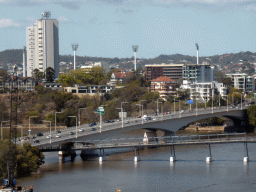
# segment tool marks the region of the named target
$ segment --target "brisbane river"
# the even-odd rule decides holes
[[[58,153],[54,152],[50,153],[44,153],[45,157],[45,164],[41,166],[39,174],[17,180],[19,185],[33,185],[36,192],[81,192],[85,191],[92,192],[114,192],[118,189],[124,192],[146,192],[169,191],[193,191],[197,192],[214,191],[228,191],[232,192],[237,191],[256,191],[256,144],[250,143],[248,145],[250,163],[244,163],[242,159],[246,156],[245,149],[243,142],[238,144],[211,144],[212,163],[207,164],[206,159],[209,155],[209,149],[207,145],[196,145],[176,146],[175,149],[177,162],[172,163],[169,161],[171,154],[170,147],[150,148],[141,149],[140,152],[141,161],[136,163],[133,161],[134,155],[134,151],[130,151],[113,155],[106,156],[106,160],[101,163],[97,159],[93,159],[85,161],[82,160],[78,152],[74,162],[69,161],[61,162],[58,157]],[[131,133],[126,133],[126,135],[135,135],[143,137],[143,131],[139,131]],[[177,135],[195,134],[197,132],[177,131]],[[106,151],[106,153],[112,153],[112,151]]]

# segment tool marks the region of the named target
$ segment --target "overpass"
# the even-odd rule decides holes
[[[120,122],[106,123],[102,125],[101,130],[99,124],[93,127],[97,130],[93,131],[88,125],[82,125],[79,127],[73,127],[61,130],[61,138],[55,138],[56,133],[52,131],[53,132],[45,132],[43,137],[37,137],[37,140],[39,140],[39,143],[34,143],[34,140],[29,140],[28,142],[35,146],[40,147],[38,148],[53,146],[61,146],[66,143],[73,143],[78,140],[86,140],[111,138],[114,135],[133,130],[142,129],[147,129],[153,131],[161,130],[165,132],[167,137],[170,133],[174,133],[182,127],[186,125],[191,122],[202,119],[213,117],[218,117],[223,119],[226,121],[234,121],[236,125],[238,121],[241,121],[244,115],[244,111],[240,109],[236,108],[232,108],[222,107],[224,108],[206,109],[199,109],[196,111],[190,111],[178,112],[174,114],[164,115],[163,114],[149,121],[146,121],[142,119],[132,117],[125,120],[130,121],[124,123]],[[52,139],[46,138],[46,135],[52,134]],[[81,132],[78,130],[82,127],[85,131]],[[75,132],[74,136],[69,134],[70,132]],[[17,144],[22,144],[24,143],[18,140]]]

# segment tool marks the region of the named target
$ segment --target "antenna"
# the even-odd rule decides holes
[[[45,13],[41,13],[41,14],[43,18],[41,19],[50,19],[51,15],[52,14],[48,11],[43,12]]]
[[[199,47],[197,43],[195,43],[197,50],[197,64],[199,64]]]
[[[136,53],[138,50],[138,45],[132,45],[132,48],[134,52],[134,71],[136,71]]]
[[[77,51],[78,47],[79,44],[77,42],[76,44],[72,44],[72,49],[74,52],[74,71],[76,69],[76,65],[75,52]]]

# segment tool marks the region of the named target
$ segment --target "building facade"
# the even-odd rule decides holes
[[[145,65],[145,77],[146,81],[150,81],[159,77],[164,76],[172,79],[176,81],[179,79],[181,79],[183,77],[182,73],[183,65],[185,64],[167,64],[163,63],[161,64],[155,64]]]
[[[27,76],[30,77],[32,76],[32,71],[35,69],[39,69],[43,73],[48,67],[52,67],[55,71],[55,78],[59,77],[58,76],[59,70],[59,47],[58,20],[50,19],[50,12],[45,12],[42,19],[37,20],[37,21],[33,26],[27,27],[26,31],[27,39]]]
[[[164,98],[162,99],[167,100],[167,97],[171,95],[175,95],[176,93],[177,82],[174,80],[167,77],[162,76],[155,79],[151,80],[151,92],[159,92],[161,98]]]
[[[244,92],[254,92],[255,90],[255,78],[253,76],[249,76],[245,73],[237,73],[233,74],[226,74],[226,77],[228,77],[232,79],[232,87],[234,87]]]
[[[65,92],[74,93],[86,94],[91,95],[99,94],[100,95],[104,95],[106,93],[112,93],[115,89],[115,87],[114,86],[102,85],[94,85],[86,86],[80,85],[76,85],[73,87],[65,87],[63,88]]]
[[[26,77],[14,77],[14,79],[9,79],[3,82],[0,82],[0,90],[6,89],[9,90],[13,87],[12,86],[16,88],[17,86],[19,90],[29,91],[33,91],[35,90],[34,88],[37,84],[38,86],[38,82],[33,79],[34,78]]]
[[[191,83],[196,82],[196,83],[200,83],[213,82],[215,79],[214,66],[213,66],[206,64],[185,64],[183,67],[182,71],[183,73],[183,80],[186,80]]]

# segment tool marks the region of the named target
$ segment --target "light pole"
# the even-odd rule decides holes
[[[75,117],[76,119],[76,139],[77,137],[77,116],[67,116],[70,117]]]
[[[56,113],[64,113],[62,112],[55,112],[55,133],[56,131]]]
[[[101,134],[102,126],[102,112],[100,110],[100,132]],[[101,107],[106,106],[108,105],[101,105]],[[103,109],[104,109],[104,108],[103,107]]]
[[[221,95],[219,93],[219,109],[220,107],[220,97]]]
[[[136,71],[136,53],[138,50],[138,45],[132,45],[132,48],[134,52],[134,71]]]
[[[85,110],[87,108],[79,108],[78,111],[78,116],[79,120],[78,123],[80,127],[80,117],[81,113],[80,115],[80,109]]]
[[[121,105],[122,111],[124,110],[123,109],[122,104],[125,103],[124,104],[129,102],[122,102],[121,101]],[[123,115],[124,112],[123,111],[122,113],[122,122],[123,120],[124,113]]]
[[[199,47],[197,43],[195,43],[197,50],[197,64],[199,64]]]
[[[145,100],[140,100],[139,102],[140,105],[141,103],[140,102],[143,101],[147,101]],[[140,112],[141,118],[142,116],[143,111],[142,113],[141,114],[141,110]],[[143,106],[142,109],[143,110]]]
[[[3,136],[2,123],[5,122],[3,123],[8,122],[10,121],[1,121],[1,140],[3,140]]]
[[[158,103],[156,104],[161,103],[162,115],[162,121],[163,119],[163,111],[162,102],[156,102]]]
[[[50,123],[50,145],[51,143],[51,136],[52,138],[51,129],[51,121],[43,120],[41,121]]]
[[[181,114],[180,103],[180,99],[179,102],[179,107],[180,117],[181,119]]]
[[[143,123],[143,116],[142,118],[143,114],[143,105],[139,104],[135,104],[139,106],[139,108],[142,107],[142,115],[141,113],[142,125]]]
[[[77,51],[78,47],[78,43],[74,44],[72,44],[72,49],[74,52],[74,70],[76,70],[76,65],[75,52]]]
[[[158,111],[159,111],[158,107],[158,103],[161,103],[159,102],[158,101],[158,100],[162,98],[158,98],[157,101],[157,115],[158,117]]]
[[[31,134],[30,123],[30,118],[34,118],[39,116],[30,116],[29,119],[29,131],[28,129],[29,133],[29,137],[31,135],[30,132]]]
[[[122,129],[124,125],[123,124],[123,108],[114,108],[117,109],[121,109],[122,119]]]
[[[213,92],[214,94],[214,89],[212,89],[212,115],[213,113],[213,94],[214,96]]]

